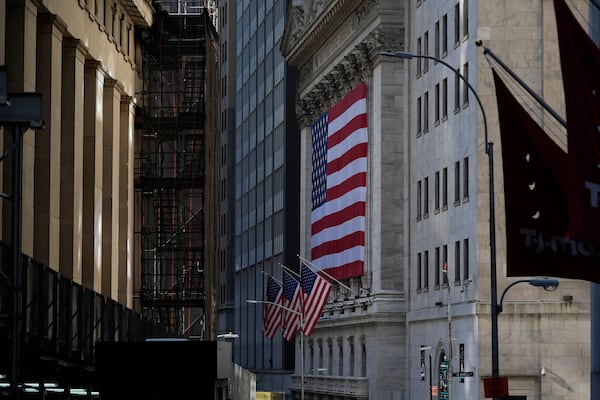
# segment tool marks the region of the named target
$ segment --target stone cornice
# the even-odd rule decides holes
[[[318,16],[311,20],[310,19],[308,7],[304,7],[292,4],[288,12],[288,19],[280,48],[282,53],[289,64],[299,67],[309,58],[314,49],[326,41],[339,26],[343,22],[350,16],[361,0],[333,0],[327,4]]]

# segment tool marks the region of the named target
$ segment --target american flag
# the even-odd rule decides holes
[[[314,328],[320,317],[323,308],[327,300],[332,287],[330,283],[309,268],[304,264],[301,265],[301,277],[302,287],[305,294],[304,311],[304,322],[303,331],[305,335],[309,336],[313,333]]]
[[[366,84],[361,83],[315,122],[312,127],[312,168],[311,258],[313,264],[320,269],[327,269],[328,274],[337,279],[342,279],[363,275],[365,236],[366,181],[368,143],[367,120]]]
[[[283,291],[280,285],[270,276],[268,276],[268,280],[266,294],[266,301],[270,303],[264,303],[263,316],[263,334],[271,340],[282,325],[282,310],[281,306],[283,305]]]
[[[302,321],[303,297],[304,297],[301,286],[297,280],[292,277],[285,271],[283,271],[283,290],[285,301],[285,307],[294,311],[283,310],[284,319],[282,329],[282,336],[288,341],[293,341],[297,330],[301,328]]]

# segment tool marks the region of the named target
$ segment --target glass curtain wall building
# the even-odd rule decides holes
[[[271,340],[262,335],[262,304],[247,304],[246,299],[263,301],[267,274],[273,275],[277,280],[281,280],[282,264],[294,269],[298,267],[299,229],[299,137],[295,123],[294,109],[288,109],[295,97],[295,71],[288,69],[279,49],[279,43],[284,31],[288,0],[239,0],[222,2],[220,6],[221,18],[221,51],[228,59],[224,63],[221,55],[222,88],[226,98],[222,98],[222,153],[226,160],[222,165],[222,184],[226,192],[221,202],[224,229],[229,232],[221,235],[222,276],[220,280],[221,296],[220,331],[232,330],[240,335],[234,342],[234,362],[256,373],[257,391],[288,391],[289,377],[294,368],[293,343],[286,343],[279,333]]]

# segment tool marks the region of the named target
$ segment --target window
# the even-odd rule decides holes
[[[469,240],[467,237],[463,242],[463,276],[465,281],[468,282],[469,278]]]
[[[417,57],[417,77],[419,77],[422,73],[422,60],[420,57]],[[420,36],[417,40],[417,55],[421,56],[420,55],[422,54],[422,44]]]
[[[440,57],[440,22],[436,20],[435,27],[435,31],[434,35],[435,35],[434,39],[435,57],[438,58]]]
[[[435,251],[434,278],[434,282],[435,288],[439,288],[440,284],[440,248],[436,246]]]
[[[461,4],[457,3],[454,8],[454,36],[455,46],[459,45],[460,41],[460,5]]]
[[[111,8],[111,34],[113,37],[114,39],[115,34],[116,20],[117,8],[116,4],[113,4]]]
[[[440,172],[436,171],[435,175],[434,190],[434,202],[435,206],[434,210],[439,212],[440,204]]]
[[[448,249],[447,245],[443,245],[442,252],[442,262],[443,270],[445,271],[443,275],[443,284],[446,285],[448,284],[448,257],[447,259],[448,253]]]
[[[419,180],[417,183],[417,202],[416,200],[417,206],[417,220],[421,219],[422,215],[422,182]]]
[[[469,14],[468,0],[463,0],[463,37],[467,37],[469,33],[469,17],[468,12]]]
[[[127,25],[126,40],[126,53],[129,57],[131,54],[131,39],[130,41],[131,37],[132,25],[130,24]]]
[[[422,283],[423,285],[423,289],[426,290],[429,288],[429,266],[428,268],[429,260],[429,253],[428,251],[424,251],[423,256],[423,279]]]
[[[469,168],[468,157],[463,158],[463,200],[468,200],[469,194]]]
[[[440,100],[441,102],[440,95],[440,85],[438,82],[435,86],[435,98],[434,111],[434,115],[435,119],[434,120],[436,124],[438,124],[440,119]]]
[[[366,344],[361,339],[361,375],[362,377],[366,377],[367,356],[366,349]]]
[[[454,92],[454,109],[455,113],[459,111],[460,111],[460,78],[458,74],[454,74],[455,77],[454,82],[455,89]]]
[[[457,160],[457,162],[455,162],[455,177],[454,181],[455,187],[455,197],[454,199],[455,205],[458,205],[460,201],[460,164]]]
[[[468,63],[463,64],[463,74],[462,74],[464,78],[463,87],[463,106],[469,105],[468,104],[468,88],[469,76]]]
[[[430,55],[429,54],[428,43],[428,31],[424,33],[423,42],[423,54],[426,56]],[[427,58],[423,59],[423,72],[427,72],[429,68],[429,61]]]
[[[448,86],[447,78],[444,78],[442,82],[441,105],[441,116],[442,120],[447,120],[448,110],[447,86]]]
[[[455,244],[455,283],[456,283],[460,282],[461,278],[460,269],[460,241],[456,241]]]
[[[330,339],[328,339],[328,373],[329,375],[333,375],[333,349],[332,340]]]
[[[447,208],[448,202],[448,190],[447,192],[448,184],[448,169],[449,168],[445,167],[442,172],[442,206],[444,209]]]
[[[423,203],[424,201],[423,208],[423,216],[426,217],[428,216],[428,205],[429,197],[428,199],[429,191],[429,187],[428,183],[429,183],[428,177],[427,176],[424,180],[423,197]]]
[[[353,337],[349,337],[351,338],[348,338],[349,346],[349,353],[350,351],[349,358],[349,376],[354,376],[355,374],[354,368],[355,366],[355,356],[354,341]]]
[[[421,97],[418,97],[417,100],[417,122],[416,120],[417,126],[417,136],[420,136],[422,132],[422,101]]]
[[[418,252],[417,257],[417,281],[416,285],[417,291],[420,291],[422,287],[422,254]]]
[[[343,376],[344,355],[342,339],[340,338],[338,338],[339,343],[338,346],[339,353],[338,368],[338,374],[339,376]]]
[[[425,92],[423,99],[423,132],[427,132],[429,129],[429,96],[428,92]]]
[[[123,29],[124,17],[125,19],[124,14],[121,14],[119,18],[119,46],[122,47],[123,45]]]
[[[447,56],[448,48],[447,46],[448,34],[447,30],[448,26],[448,20],[447,15],[446,13],[443,17],[442,21],[441,40],[441,48],[442,56],[443,58],[446,54]]]

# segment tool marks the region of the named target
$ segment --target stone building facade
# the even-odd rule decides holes
[[[134,119],[137,91],[139,87],[139,42],[134,33],[136,27],[146,29],[152,25],[154,11],[149,1],[76,0],[58,1],[8,0],[1,5],[0,63],[7,67],[8,87],[9,92],[41,92],[45,129],[37,132],[26,131],[23,141],[22,249],[24,253],[74,281],[133,308],[134,278],[133,264],[134,220],[133,178],[134,158]],[[3,201],[2,226],[2,239],[8,242],[10,235],[10,201]],[[10,172],[5,165],[4,174],[7,183]]]
[[[292,1],[281,47],[288,63],[298,69],[300,75],[296,113],[300,127],[301,153],[301,251],[310,254],[311,124],[359,82],[367,84],[369,151],[368,155],[365,274],[347,282],[353,293],[336,286],[312,337],[296,340],[296,368],[291,387],[295,398],[327,399],[408,399],[431,398],[484,399],[483,378],[491,376],[489,177],[482,114],[473,92],[452,72],[453,67],[473,86],[487,115],[490,142],[495,142],[494,154],[497,274],[499,294],[516,278],[506,278],[502,166],[494,89],[489,62],[475,43],[479,38],[559,112],[564,109],[553,7],[550,1],[411,0],[407,1],[368,0]],[[508,377],[510,394],[533,399],[589,399],[590,361],[589,283],[562,279],[558,290],[550,292],[521,283],[507,293],[499,320],[500,374]],[[452,66],[430,60],[414,58],[410,60],[380,55],[381,51],[399,50],[436,57]],[[575,2],[585,16],[586,2]]]

